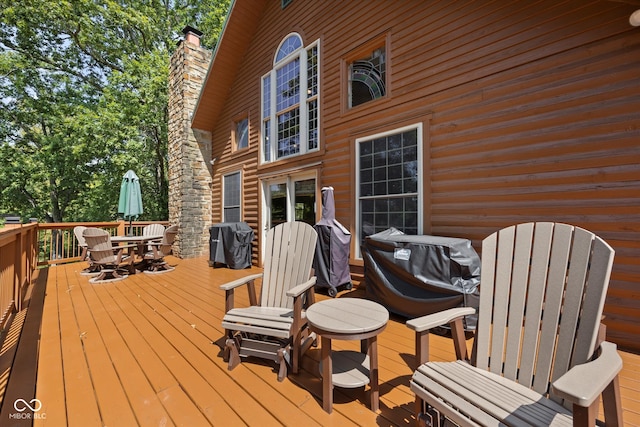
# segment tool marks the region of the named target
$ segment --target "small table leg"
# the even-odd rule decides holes
[[[331,339],[321,336],[321,355],[323,374],[322,382],[323,386],[323,408],[327,413],[332,414],[333,393],[332,374],[331,343]]]
[[[377,412],[379,408],[379,398],[378,363],[377,341],[377,337],[375,336],[368,339],[368,353],[370,365],[370,377],[371,409],[373,412]]]

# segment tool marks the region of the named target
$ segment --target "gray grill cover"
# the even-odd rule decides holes
[[[210,262],[213,267],[217,263],[221,263],[225,264],[232,269],[243,269],[251,267],[251,261],[252,243],[254,236],[253,230],[246,222],[228,222],[216,224],[210,227]]]
[[[335,204],[333,191],[333,187],[324,187],[322,190],[322,217],[314,226],[318,234],[314,263],[314,267],[317,280],[316,284],[318,287],[333,288],[350,283],[351,279],[349,265],[351,234],[342,224],[335,219]]]
[[[367,297],[381,303],[394,313],[411,318],[433,313],[446,309],[461,306],[478,307],[478,302],[480,275],[480,259],[470,241],[465,239],[424,235],[407,235],[393,227],[382,232],[366,237],[363,247],[366,293]],[[465,329],[475,329],[476,316],[467,316]]]

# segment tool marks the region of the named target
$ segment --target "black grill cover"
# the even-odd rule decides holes
[[[221,263],[225,264],[232,269],[243,269],[251,266],[251,256],[252,248],[251,244],[254,237],[253,229],[246,222],[229,222],[216,224],[210,227],[210,265],[215,267],[215,263]]]
[[[333,288],[334,291],[339,286],[351,283],[349,264],[350,248],[351,236],[350,232],[335,219],[335,203],[332,187],[324,187],[322,190],[322,204],[323,204],[321,220],[314,227],[318,234],[316,249],[314,260],[314,268],[317,279],[316,283],[317,287]]]
[[[396,314],[411,318],[433,313],[446,309],[461,306],[478,307],[478,302],[480,275],[480,259],[469,240],[465,239],[424,235],[407,235],[393,227],[382,232],[366,237],[363,248],[366,294],[368,298],[379,302]],[[476,316],[467,316],[465,328],[469,330],[475,329]]]

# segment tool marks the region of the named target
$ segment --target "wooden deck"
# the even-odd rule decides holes
[[[380,383],[380,412],[374,413],[369,410],[366,389],[334,389],[334,413],[329,415],[323,411],[321,400],[322,389],[318,371],[319,349],[312,349],[305,358],[302,372],[279,383],[272,363],[252,360],[229,372],[221,356],[221,319],[224,309],[224,293],[217,288],[220,284],[258,270],[231,270],[224,268],[210,268],[206,259],[179,260],[171,258],[171,263],[178,265],[173,272],[159,275],[137,274],[119,282],[91,285],[87,277],[79,274],[85,263],[78,263],[52,267],[40,271],[39,285],[47,285],[41,315],[42,321],[37,369],[36,398],[43,404],[33,425],[40,426],[165,426],[252,425],[335,426],[412,425],[413,396],[408,386],[412,370],[414,337],[401,318],[393,319],[379,337]],[[640,356],[623,352],[624,368],[621,384],[626,425],[640,426]],[[431,351],[431,360],[452,360],[453,354],[452,344],[447,338],[433,337]],[[359,349],[358,343],[336,341],[334,349]],[[236,305],[247,304],[246,295],[241,291],[236,298]]]

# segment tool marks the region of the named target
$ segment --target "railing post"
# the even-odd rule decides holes
[[[124,220],[119,220],[118,223],[117,231],[117,235],[122,236],[126,235],[125,234],[125,224]]]

